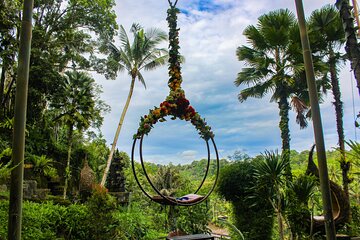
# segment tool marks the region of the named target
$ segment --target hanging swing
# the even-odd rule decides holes
[[[174,4],[168,0],[170,7],[167,12],[168,14],[167,19],[169,27],[169,78],[168,85],[170,89],[170,93],[160,106],[150,110],[148,114],[141,118],[138,130],[134,137],[131,156],[132,168],[135,179],[141,190],[148,198],[157,203],[165,205],[191,206],[203,202],[208,198],[215,188],[219,173],[219,157],[216,145],[214,139],[214,135],[211,129],[190,104],[186,98],[185,93],[181,86],[182,81],[179,50],[179,30],[177,27],[177,16],[179,10],[176,6],[178,0]],[[154,186],[146,170],[142,152],[143,141],[144,135],[148,135],[157,122],[164,122],[166,116],[171,116],[172,121],[178,118],[181,120],[190,121],[199,133],[200,137],[204,139],[207,147],[207,164],[204,176],[198,188],[194,193],[185,195],[181,197],[174,197],[166,196]],[[211,188],[205,195],[198,195],[208,175],[211,157],[210,150],[209,141],[210,139],[216,156],[216,166],[215,179]],[[152,196],[146,191],[140,183],[136,173],[134,156],[137,140],[139,140],[139,155],[143,173],[151,187],[159,195]]]

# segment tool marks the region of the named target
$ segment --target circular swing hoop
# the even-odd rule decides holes
[[[139,150],[140,158],[141,163],[143,172],[148,182],[156,193],[168,204],[172,205],[185,206],[192,206],[200,203],[204,201],[208,198],[215,188],[218,179],[219,173],[219,168],[220,168],[218,151],[213,137],[210,138],[213,144],[214,149],[216,156],[216,174],[214,182],[211,188],[205,196],[198,200],[190,203],[186,202],[182,202],[181,200],[176,200],[176,198],[172,198],[164,195],[155,187],[150,178],[147,172],[143,159],[142,148],[142,144],[144,135],[142,135],[140,139],[140,146]],[[135,179],[142,192],[151,200],[156,202],[152,196],[148,193],[145,190],[140,183],[136,173],[134,155],[137,138],[135,138],[133,143],[131,156],[132,168]],[[207,166],[206,171],[201,183],[197,189],[194,193],[195,194],[201,189],[207,177],[210,165],[210,150],[208,141],[206,141],[208,156]]]

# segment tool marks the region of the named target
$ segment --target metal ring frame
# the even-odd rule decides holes
[[[141,163],[143,172],[148,182],[156,193],[166,201],[170,204],[182,206],[192,206],[200,203],[204,201],[208,198],[215,188],[218,179],[219,173],[219,168],[220,168],[218,151],[213,137],[210,137],[216,154],[216,176],[213,185],[207,194],[202,198],[196,201],[190,203],[182,202],[181,200],[177,200],[173,198],[163,195],[154,185],[150,179],[149,175],[147,173],[143,159],[142,150],[142,144],[144,135],[142,135],[140,139],[140,146],[139,150],[140,158]],[[133,143],[131,156],[132,168],[135,179],[142,192],[151,200],[156,202],[145,190],[140,183],[136,173],[134,155],[137,138],[135,138]],[[195,194],[201,189],[207,177],[210,165],[210,150],[208,141],[206,141],[208,156],[207,166],[206,171],[201,183],[197,189],[194,193]]]

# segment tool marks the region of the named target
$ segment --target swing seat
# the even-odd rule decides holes
[[[165,205],[178,205],[173,202],[189,204],[195,203],[201,201],[204,197],[204,196],[196,194],[188,194],[181,197],[176,198],[174,197],[168,197],[174,202],[169,201],[168,199],[164,198],[159,195],[154,196],[150,199],[153,200],[155,202]]]

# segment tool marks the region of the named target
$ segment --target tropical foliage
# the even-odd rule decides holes
[[[168,17],[170,32],[170,52],[158,46],[168,37],[163,31],[156,28],[145,30],[138,24],[133,24],[128,35],[123,26],[117,26],[113,0],[37,0],[34,5],[32,46],[29,79],[29,105],[27,112],[25,162],[25,180],[36,179],[39,189],[35,189],[31,201],[24,201],[22,238],[28,239],[163,239],[170,232],[189,234],[210,232],[209,225],[228,229],[232,239],[313,239],[322,233],[311,231],[311,216],[323,213],[316,180],[305,175],[309,150],[299,153],[290,149],[289,113],[291,106],[296,110],[298,123],[305,128],[308,115],[308,97],[298,31],[294,15],[288,10],[283,9],[265,14],[259,17],[257,25],[249,25],[244,32],[249,44],[237,48],[238,59],[248,65],[239,72],[235,85],[246,87],[241,90],[238,97],[241,103],[251,97],[260,98],[270,95],[270,100],[277,103],[280,120],[279,125],[282,142],[282,153],[267,151],[261,155],[253,157],[239,151],[225,159],[220,160],[221,171],[217,190],[205,203],[188,208],[166,207],[150,202],[138,188],[129,165],[129,157],[125,152],[121,152],[126,193],[131,192],[130,201],[124,201],[112,195],[103,186],[95,184],[91,197],[83,203],[79,202],[80,171],[86,159],[95,174],[97,183],[106,177],[123,121],[131,99],[136,79],[146,86],[143,71],[154,69],[169,62],[169,85],[170,93],[166,100],[141,119],[140,127],[135,138],[148,134],[155,123],[164,121],[166,116],[190,121],[206,141],[213,136],[212,130],[189,103],[181,87],[182,79],[179,50],[179,41],[176,14],[180,11],[174,7],[169,10]],[[310,39],[313,43],[314,62],[320,99],[322,90],[332,89],[336,114],[340,150],[327,151],[329,175],[331,180],[347,189],[352,211],[352,220],[344,227],[337,230],[354,236],[360,234],[360,174],[360,144],[354,141],[345,142],[342,123],[342,105],[338,77],[338,71],[344,58],[340,49],[344,43],[344,34],[336,10],[327,6],[314,12],[309,19]],[[8,215],[9,176],[12,170],[11,151],[17,64],[22,1],[0,1],[0,231],[0,239],[6,239]],[[93,70],[114,80],[122,70],[127,72],[131,79],[129,93],[114,139],[114,144],[110,150],[99,129],[109,108],[100,98],[101,89],[90,74]],[[177,196],[194,191],[202,180],[207,164],[207,159],[199,159],[189,164],[164,166],[145,162],[148,173],[156,186],[166,195]],[[359,76],[356,59],[359,53],[355,33],[346,0],[338,0],[347,35],[347,58],[351,59],[355,74]],[[205,191],[209,189],[215,177],[216,167],[213,163],[209,167],[209,177],[203,185]],[[139,179],[146,191],[152,191],[143,175],[139,174]],[[120,41],[119,47],[114,44],[114,37],[118,32]],[[48,191],[52,194],[41,199],[38,195]],[[345,151],[344,142],[351,150]],[[136,163],[134,168],[141,169],[140,165]],[[218,221],[218,216],[227,221]]]
[[[252,25],[248,26],[243,33],[246,37],[250,46],[242,46],[238,47],[237,52],[238,59],[245,62],[249,66],[244,68],[239,73],[235,82],[236,86],[246,85],[248,87],[240,91],[238,97],[240,102],[246,101],[249,97],[262,98],[267,94],[271,94],[271,101],[278,104],[280,120],[279,125],[282,142],[282,152],[286,161],[290,161],[290,142],[289,119],[289,111],[290,107],[289,100],[290,96],[298,90],[296,74],[301,73],[302,65],[301,61],[297,63],[293,62],[293,53],[299,50],[298,45],[292,44],[298,27],[293,13],[286,9],[282,9],[262,15],[258,19],[258,23],[256,26]],[[290,177],[291,171],[289,167],[286,172]]]
[[[97,69],[100,73],[104,73],[107,78],[116,78],[118,72],[125,71],[131,76],[131,82],[128,96],[119,121],[105,169],[102,178],[101,185],[104,186],[108,173],[122,125],[133,93],[135,81],[137,79],[146,87],[145,80],[141,72],[143,70],[152,70],[166,63],[168,56],[167,50],[157,46],[163,41],[166,40],[167,35],[159,29],[153,28],[146,31],[138,24],[134,23],[131,27],[130,31],[133,35],[133,40],[131,44],[127,34],[123,26],[120,26],[119,39],[120,37],[121,45],[119,49],[111,42],[105,42],[102,47],[108,56],[107,60],[102,60]]]
[[[348,186],[350,182],[349,176],[350,162],[346,160],[345,151],[345,139],[343,123],[343,103],[341,100],[341,95],[339,79],[339,69],[345,58],[344,57],[340,50],[345,41],[345,34],[339,14],[335,7],[330,6],[326,6],[318,10],[315,10],[311,15],[309,21],[309,26],[312,37],[317,40],[314,43],[314,48],[319,55],[322,56],[324,62],[326,62],[329,67],[328,71],[330,76],[330,84],[334,99],[334,105],[336,116],[336,125],[338,136],[338,143],[340,152],[342,153],[340,163],[343,174],[343,187],[347,197],[349,194]]]

